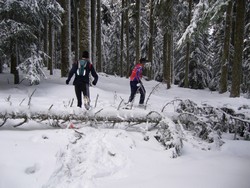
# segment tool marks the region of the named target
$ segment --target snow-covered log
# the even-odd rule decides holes
[[[18,124],[14,127],[21,125],[29,120],[33,120],[38,122],[43,121],[50,120],[54,120],[64,122],[68,122],[72,121],[79,122],[87,122],[91,121],[100,122],[121,123],[125,122],[130,123],[134,123],[138,124],[143,123],[147,123],[158,124],[162,120],[162,116],[158,113],[153,111],[144,111],[136,112],[129,110],[121,110],[117,111],[101,109],[97,111],[94,110],[88,111],[77,110],[69,112],[70,111],[61,111],[61,113],[50,111],[41,111],[39,112],[25,109],[27,110],[20,111],[4,112],[0,112],[0,119],[2,119],[2,123],[0,123],[0,126],[3,126],[6,122],[7,119],[20,119],[21,123]]]

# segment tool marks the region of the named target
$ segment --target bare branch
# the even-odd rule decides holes
[[[53,103],[49,108],[48,110],[50,111],[53,106]]]
[[[6,123],[8,118],[6,116],[3,118],[3,122],[4,123],[0,124],[0,128],[1,127]]]
[[[163,83],[158,83],[158,84],[154,86],[149,95],[146,101],[145,106],[145,110],[147,105],[147,104],[151,95],[155,92],[159,85]]]
[[[167,105],[172,104],[174,105],[174,102],[179,101],[181,102],[183,100],[179,99],[174,99],[176,100],[173,100],[169,102],[164,105],[161,111],[162,113],[164,111]]]
[[[74,99],[73,97],[70,105],[71,108],[73,105]]]
[[[121,106],[122,102],[123,104],[124,99],[122,98],[120,99],[122,99],[119,104],[117,110],[119,110]]]
[[[30,107],[32,97],[34,94],[36,90],[36,88],[32,93],[29,98],[28,106]]]
[[[22,106],[20,105],[24,102],[25,98],[20,102],[19,106]]]
[[[25,116],[24,121],[20,122],[20,123],[13,126],[14,127],[16,128],[17,127],[22,125],[27,122],[28,122],[28,117],[26,117]]]
[[[98,98],[99,98],[99,94],[97,94],[95,102],[95,106],[94,106],[96,109]]]

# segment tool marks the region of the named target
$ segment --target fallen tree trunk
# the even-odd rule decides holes
[[[20,119],[23,121],[13,126],[15,127],[19,126],[29,121],[29,120],[33,120],[39,122],[50,120],[60,121],[67,122],[73,121],[86,123],[90,121],[99,122],[122,123],[133,123],[137,124],[146,123],[158,124],[162,119],[162,115],[155,111],[146,112],[148,111],[143,111],[140,113],[135,114],[131,112],[125,111],[111,111],[100,109],[102,110],[100,110],[96,112],[91,111],[77,112],[72,113],[65,111],[61,113],[56,112],[54,113],[50,111],[44,112],[21,111],[15,112],[4,112],[6,113],[0,112],[0,119],[2,119],[2,124],[0,124],[0,127],[4,125],[7,121],[7,119]]]

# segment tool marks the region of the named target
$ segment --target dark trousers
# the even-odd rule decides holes
[[[129,98],[129,102],[132,102],[133,101],[135,96],[138,90],[140,93],[140,99],[139,104],[143,104],[144,103],[146,91],[142,83],[140,82],[134,81],[130,81],[131,94]],[[140,86],[137,85],[140,84]]]
[[[88,101],[90,99],[89,88],[89,84],[85,83],[81,83],[83,84],[79,84],[75,85],[75,92],[77,99],[77,105],[78,107],[82,107],[82,93],[84,97],[88,97]]]

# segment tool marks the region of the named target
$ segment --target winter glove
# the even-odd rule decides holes
[[[97,81],[95,80],[91,83],[94,85],[96,85]]]
[[[141,85],[141,83],[137,83],[137,85],[135,86],[140,87]]]
[[[67,86],[69,84],[69,80],[67,78],[66,82]]]

